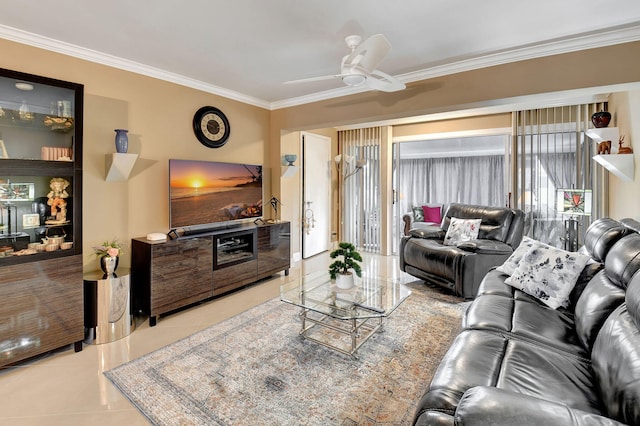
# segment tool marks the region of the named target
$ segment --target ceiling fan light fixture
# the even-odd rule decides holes
[[[343,83],[349,86],[356,86],[361,84],[365,82],[366,80],[366,76],[361,74],[349,74],[351,75],[346,75],[342,77],[342,79]]]

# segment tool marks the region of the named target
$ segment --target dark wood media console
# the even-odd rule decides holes
[[[150,326],[155,326],[158,316],[185,306],[224,294],[282,271],[288,276],[290,264],[290,222],[278,222],[261,225],[244,225],[180,237],[174,240],[160,241],[149,241],[144,238],[132,238],[132,276],[133,308],[135,313],[141,312],[150,316]]]

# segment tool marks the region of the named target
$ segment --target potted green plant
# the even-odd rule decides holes
[[[333,262],[329,267],[329,274],[332,280],[335,280],[337,287],[343,289],[348,289],[352,287],[354,282],[351,270],[360,278],[362,274],[361,266],[358,262],[362,262],[362,257],[356,250],[353,244],[346,242],[340,242],[338,248],[330,253],[330,258],[335,259],[341,256],[342,258]]]

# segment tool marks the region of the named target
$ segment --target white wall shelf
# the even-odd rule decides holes
[[[625,182],[632,182],[634,178],[634,158],[633,154],[611,154],[607,155],[597,155],[593,157],[593,159],[612,173]]]
[[[107,173],[105,181],[122,181],[127,180],[138,157],[138,154],[118,153],[109,154],[107,154],[105,162]]]
[[[591,139],[598,143],[605,141],[611,141],[611,154],[614,154],[618,152],[619,130],[617,127],[608,127],[604,128],[600,128],[588,129],[585,134]]]
[[[623,181],[630,182],[634,180],[634,159],[633,154],[618,154],[619,148],[619,129],[615,127],[587,129],[586,135],[597,143],[605,141],[611,141],[611,154],[607,154],[597,155],[593,157],[594,160]]]

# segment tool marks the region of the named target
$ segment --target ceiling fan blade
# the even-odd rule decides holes
[[[371,74],[366,81],[366,85],[370,88],[381,91],[388,92],[393,92],[403,90],[407,87],[405,84],[394,77],[387,74],[383,72],[378,70],[374,70]]]
[[[344,75],[341,74],[337,74],[339,75],[331,75],[315,77],[308,78],[295,80],[291,80],[283,82],[282,84],[290,84],[305,83],[310,82],[327,80],[336,78],[340,78]]]
[[[354,50],[343,62],[344,65],[350,67],[357,67],[363,70],[367,73],[373,72],[391,49],[391,45],[384,35],[380,34],[377,34],[370,37],[361,44],[357,46]]]

